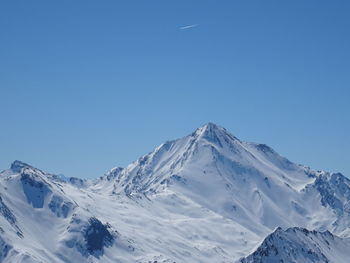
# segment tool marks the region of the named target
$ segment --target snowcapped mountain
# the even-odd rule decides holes
[[[305,263],[328,262],[347,263],[349,260],[349,256],[350,238],[341,238],[334,236],[330,231],[321,232],[308,230],[303,228],[293,227],[283,231],[282,228],[278,228],[263,241],[256,251],[247,257],[240,260],[239,263],[250,263],[259,262],[263,263],[284,262],[301,262]]]
[[[350,256],[350,180],[341,174],[318,171],[291,162],[266,145],[244,142],[235,137],[222,127],[209,123],[187,136],[161,145],[125,168],[116,167],[94,180],[70,178],[49,174],[22,162],[15,161],[10,168],[0,173],[0,262],[238,262],[327,262],[345,262]]]

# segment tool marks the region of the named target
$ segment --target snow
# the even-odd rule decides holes
[[[312,263],[319,262],[327,262],[348,263],[350,254],[349,250],[350,244],[350,238],[343,239],[333,235],[328,231],[322,232],[316,231],[312,231],[302,228],[295,227],[285,230],[278,228],[271,234],[265,238],[261,245],[250,255],[240,260],[239,263],[250,263],[259,262],[263,263],[294,262]]]
[[[323,261],[322,254],[331,262],[342,262],[349,257],[350,217],[350,182],[344,175],[313,171],[309,168],[291,162],[266,145],[244,142],[235,137],[222,127],[209,123],[185,137],[164,143],[125,168],[116,167],[94,180],[71,178],[50,174],[16,160],[7,171],[0,172],[0,262],[222,262],[234,262],[244,258],[245,262],[261,262],[248,255],[266,248],[266,238],[278,236],[284,242],[273,245],[282,251],[285,243],[294,249],[296,262],[316,262],[317,257]],[[301,250],[303,242],[308,242],[315,253],[314,257],[310,257]],[[287,263],[290,258],[288,254],[279,253]],[[326,240],[330,245],[325,246]]]

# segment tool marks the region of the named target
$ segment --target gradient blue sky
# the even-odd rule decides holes
[[[350,1],[295,0],[257,1],[130,1],[79,1],[75,0],[45,1],[4,0],[0,4],[0,169],[7,169],[13,160],[18,159],[50,172],[86,178],[97,177],[112,167],[126,165],[165,141],[189,134],[196,128],[210,121],[225,127],[242,140],[266,143],[291,160],[314,168],[341,172],[350,176],[350,102]],[[192,24],[200,25],[184,30],[178,28]]]

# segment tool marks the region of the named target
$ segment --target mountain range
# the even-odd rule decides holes
[[[104,175],[92,180],[50,174],[21,161],[14,161],[8,169],[0,173],[0,262],[137,262],[144,263],[177,262],[230,262],[234,263],[283,262],[307,263],[316,262],[348,263],[350,258],[350,180],[340,173],[313,170],[306,166],[293,163],[266,145],[242,141],[231,134],[224,128],[209,122],[183,138],[166,142],[124,168],[116,167],[110,170]]]

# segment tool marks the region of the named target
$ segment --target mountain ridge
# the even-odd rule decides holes
[[[331,262],[335,262],[334,255],[340,248],[344,257],[348,255],[341,249],[347,246],[350,235],[350,180],[341,174],[313,170],[303,165],[295,164],[279,154],[267,145],[241,141],[223,128],[210,122],[185,137],[163,143],[125,168],[115,167],[96,179],[65,178],[45,172],[21,161],[14,161],[9,169],[0,173],[0,246],[4,262],[150,262],[234,262],[241,259],[245,262],[261,262],[262,258],[255,259],[253,255],[257,255],[268,237],[277,233],[287,242],[295,245],[295,253],[306,258],[308,254],[299,249],[308,237],[302,236],[303,231],[328,232],[340,239],[329,247],[334,253],[325,252],[326,246],[315,244],[313,259],[323,260],[322,253]],[[286,262],[291,262],[288,254],[282,254]],[[296,233],[288,229],[297,229]]]

